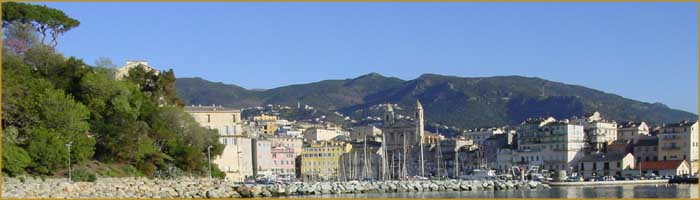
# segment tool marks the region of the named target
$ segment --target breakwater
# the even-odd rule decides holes
[[[533,190],[550,188],[549,185],[534,181],[475,181],[453,180],[409,181],[377,181],[369,182],[361,181],[304,183],[300,182],[266,185],[242,185],[231,182],[194,178],[185,178],[174,180],[165,180],[138,178],[101,178],[94,182],[80,182],[70,183],[63,179],[37,179],[29,178],[23,181],[11,178],[3,178],[2,197],[7,198],[234,198],[296,196],[303,195],[378,193],[442,192],[459,191]]]

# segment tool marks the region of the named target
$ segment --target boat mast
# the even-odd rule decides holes
[[[439,141],[437,144],[437,153],[438,151],[437,160],[437,168],[436,175],[441,176],[441,170],[440,165],[442,162],[442,156],[441,145]],[[436,134],[440,135],[439,134],[439,128],[436,129]]]
[[[460,176],[459,171],[460,173],[459,168],[459,149],[458,147],[455,151],[455,177],[458,178]]]
[[[363,147],[363,164],[364,178],[368,178],[369,170],[368,166],[367,149],[367,138],[365,134],[365,137]]]
[[[403,138],[403,150],[402,173],[402,177],[408,176],[407,175],[406,162],[407,158],[407,154],[406,139],[406,135],[404,131]]]
[[[382,147],[383,151],[382,160],[382,180],[386,180],[387,170],[387,156],[386,141],[387,143],[385,133],[382,133]]]

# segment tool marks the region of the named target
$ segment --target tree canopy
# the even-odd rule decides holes
[[[69,155],[71,163],[79,165],[88,161],[131,166],[135,167],[142,175],[153,176],[175,168],[192,175],[204,175],[207,170],[207,147],[212,146],[212,155],[219,155],[224,150],[216,132],[200,126],[183,108],[174,91],[174,72],[169,70],[158,73],[137,68],[131,71],[126,80],[115,80],[111,68],[88,66],[80,59],[73,57],[66,58],[48,45],[31,45],[21,53],[2,54],[2,115],[2,127],[5,132],[3,136],[2,172],[11,176],[27,173],[41,175],[58,175],[68,167]],[[67,30],[79,24],[55,9],[23,3],[3,2],[3,29],[16,29],[18,24],[29,24]],[[10,34],[4,39],[8,40],[41,32],[43,27],[24,34]],[[13,47],[3,42],[3,51]],[[72,144],[69,152],[67,145]]]
[[[79,21],[68,16],[61,10],[50,8],[46,6],[15,2],[2,2],[2,13],[3,27],[10,26],[14,24],[28,24],[35,28],[36,31],[42,35],[41,39],[41,43],[55,47],[58,43],[58,36],[80,25]],[[51,41],[48,43],[45,42],[47,35],[51,36]]]

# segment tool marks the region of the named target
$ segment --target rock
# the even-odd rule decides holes
[[[216,188],[208,190],[207,189],[205,196],[208,198],[225,198],[229,196],[227,195],[226,194],[225,189],[221,188]]]
[[[432,191],[437,191],[439,188],[440,187],[436,184],[433,183],[429,185],[429,189]]]
[[[246,186],[240,186],[239,188],[238,186],[237,192],[243,197],[249,198],[250,197],[254,197],[254,195],[250,188]]]
[[[471,190],[471,186],[466,183],[461,183],[463,184],[459,184],[461,185],[459,186],[461,190]]]
[[[270,197],[272,196],[271,192],[266,189],[263,189],[261,193],[261,196],[264,197]]]

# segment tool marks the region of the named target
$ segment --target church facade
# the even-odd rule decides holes
[[[426,176],[424,151],[427,147],[425,146],[424,115],[422,106],[420,101],[416,101],[416,105],[413,120],[397,119],[391,104],[387,105],[386,112],[383,119],[384,124],[382,130],[384,136],[387,160],[387,167],[388,177],[395,179],[401,179],[410,176]]]

